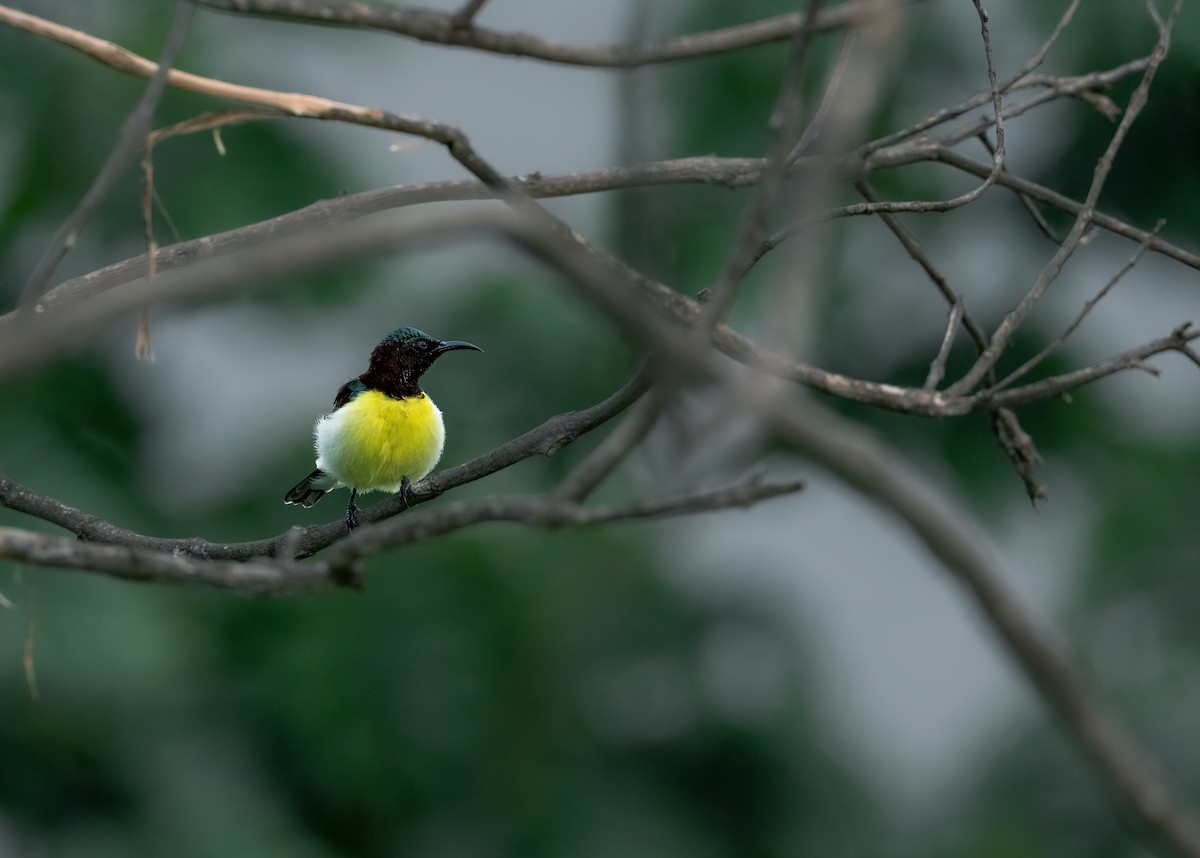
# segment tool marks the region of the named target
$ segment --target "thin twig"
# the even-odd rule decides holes
[[[473,22],[476,17],[488,0],[466,0],[460,9],[455,12],[451,19],[454,26],[460,28],[469,28],[473,27]]]
[[[965,375],[948,388],[950,394],[963,394],[978,385],[995,365],[1017,329],[1057,278],[1063,267],[1079,246],[1086,230],[1090,226],[1099,196],[1111,171],[1116,154],[1124,142],[1133,123],[1147,102],[1149,89],[1158,68],[1166,57],[1171,30],[1183,0],[1176,0],[1169,18],[1159,29],[1159,37],[1142,78],[1132,95],[1124,114],[1105,151],[1097,161],[1089,191],[1071,229],[1063,243],[1039,275],[1034,284],[1013,310],[1009,312],[993,334],[988,347]]]
[[[291,116],[344,122],[417,136],[442,144],[451,156],[490,187],[501,194],[509,189],[507,179],[479,157],[461,130],[443,123],[305,94],[281,92],[229,83],[169,68],[166,73],[166,84],[185,90],[277,111]],[[72,47],[119,71],[143,77],[150,77],[160,70],[158,65],[113,43],[38,17],[0,6],[0,21]]]
[[[964,316],[964,304],[961,296],[956,296],[954,303],[951,305],[944,336],[937,354],[932,362],[923,386],[925,391],[934,391],[945,375],[945,369],[954,340],[955,336]]]
[[[716,280],[709,291],[698,329],[698,336],[707,337],[715,324],[724,317],[733,303],[737,287],[756,260],[755,251],[766,231],[769,210],[788,167],[788,154],[795,143],[802,114],[802,87],[809,47],[815,34],[813,25],[821,8],[822,0],[810,0],[804,26],[798,29],[793,37],[787,66],[769,119],[770,135],[763,177],[741,215],[735,240]]]
[[[919,264],[951,309],[959,305],[962,309],[961,318],[964,328],[981,351],[986,346],[987,338],[983,330],[966,310],[962,297],[953,291],[944,277],[912,234],[889,212],[878,212],[879,218],[900,242],[911,258]],[[856,189],[870,204],[878,201],[877,194],[868,179],[861,179],[854,184]]]
[[[1109,279],[1093,298],[1088,300],[1075,318],[1061,335],[1007,376],[989,387],[987,392],[998,392],[1009,387],[1017,380],[1039,365],[1048,357],[1060,349],[1093,309],[1129,271],[1135,267],[1147,250],[1149,242],[1144,240],[1135,252],[1117,272],[1113,275]],[[1151,235],[1157,235],[1165,224],[1165,220],[1160,219]]]
[[[214,132],[214,138],[220,147],[219,129],[227,125],[256,120],[281,118],[284,114],[271,110],[254,108],[208,112],[165,128],[153,131],[147,135],[142,160],[143,182],[142,213],[147,251],[145,257],[147,261],[146,280],[153,281],[155,277],[158,245],[154,237],[153,222],[153,202],[158,199],[154,181],[153,155],[155,144],[174,136],[208,130]],[[135,345],[135,355],[140,359],[150,362],[154,361],[149,322],[150,306],[146,305],[142,308]]]
[[[658,388],[651,396],[632,411],[616,426],[590,454],[574,467],[553,491],[551,496],[579,503],[586,499],[649,433],[657,423],[666,407],[668,398],[663,388]]]
[[[962,194],[949,199],[929,201],[874,202],[844,206],[822,214],[816,218],[802,218],[769,237],[761,243],[754,257],[755,262],[780,243],[818,220],[826,220],[832,217],[859,216],[869,214],[916,212],[927,213],[943,213],[966,205],[981,197],[999,178],[1005,165],[1004,124],[1005,114],[993,64],[988,18],[979,0],[973,0],[979,19],[986,63],[990,97],[993,105],[993,117],[989,122],[995,133],[997,142],[992,167],[979,185]],[[893,144],[904,138],[897,135],[891,135],[860,148],[859,153],[864,157],[877,153],[883,148],[882,140],[891,140]]]
[[[938,354],[931,365],[923,390],[934,391],[943,379],[957,322],[961,322],[980,353],[987,347],[987,336],[966,310],[963,297],[953,293],[944,279],[914,237],[891,214],[881,213],[880,217],[909,253],[922,267],[951,307],[946,334]],[[1028,454],[1033,448],[1032,439],[1021,428],[1016,413],[1008,412],[1003,415],[993,414],[991,425],[1001,447],[1026,486],[1027,494],[1033,499],[1045,497],[1048,492],[1035,478],[1034,467],[1038,461],[1036,454]],[[866,178],[856,182],[856,188],[869,202],[875,200],[874,189]],[[995,381],[994,371],[987,376],[989,384]]]
[[[823,91],[822,98],[799,139],[786,157],[786,163],[790,165],[800,158],[819,137],[825,126],[829,114],[841,89],[841,82],[858,40],[859,30],[855,28],[847,28],[844,32],[841,46],[838,55]]]
[[[185,40],[195,7],[189,0],[177,0],[174,18],[158,64],[136,106],[122,125],[117,143],[106,159],[95,179],[76,207],[55,234],[22,292],[21,305],[28,307],[44,292],[58,264],[74,245],[80,231],[92,217],[112,189],[121,173],[132,160],[150,127],[154,111],[165,88],[170,68]],[[10,23],[1,16],[0,22]],[[0,12],[9,11],[0,6]]]
[[[1150,249],[1200,271],[1200,255],[1166,241],[1148,231],[1137,228],[1115,217],[1096,211],[1091,215],[1091,224],[1138,243],[1147,242]],[[1085,204],[1039,184],[1005,171],[996,183],[1015,192],[1075,215],[1082,213]],[[987,166],[950,149],[937,147],[933,154],[934,159],[976,176],[986,174]]]
[[[1026,209],[1038,230],[1048,239],[1056,245],[1061,244],[1062,238],[1057,235],[1038,207],[1035,201],[1026,194],[1017,192],[1017,196],[1022,205]],[[985,132],[980,134],[977,138],[988,152],[994,157],[995,148]],[[986,342],[981,348],[986,347]],[[1005,173],[1009,172],[1006,167]]]

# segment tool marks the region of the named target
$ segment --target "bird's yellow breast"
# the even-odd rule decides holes
[[[361,393],[337,410],[319,420],[315,428],[317,467],[344,485],[363,491],[381,490],[392,492],[399,491],[404,477],[415,483],[428,474],[440,459],[444,442],[444,426],[441,412],[427,395],[397,399],[370,389]]]

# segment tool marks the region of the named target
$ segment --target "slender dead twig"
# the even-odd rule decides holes
[[[668,399],[663,389],[659,388],[653,395],[634,410],[586,457],[575,466],[552,492],[552,497],[581,502],[602,482],[653,429],[666,407]]]
[[[154,237],[153,220],[153,203],[157,198],[154,181],[153,155],[155,146],[162,141],[178,135],[207,131],[212,131],[219,150],[223,154],[223,145],[219,133],[220,128],[242,122],[281,118],[283,114],[274,111],[257,108],[249,108],[208,112],[165,128],[156,130],[147,135],[142,160],[143,183],[142,210],[146,248],[146,280],[155,280],[158,245]],[[142,308],[134,353],[141,359],[153,362],[154,357],[150,339],[149,313],[150,309],[148,304]]]
[[[922,389],[928,391],[934,391],[945,375],[945,369],[955,337],[964,315],[964,304],[961,296],[957,296],[950,308],[945,331],[940,347],[930,367]]]
[[[757,234],[758,246],[749,248],[745,258],[746,270],[782,241],[814,223],[834,217],[852,216],[868,214],[891,214],[903,212],[947,212],[975,201],[996,182],[1005,165],[1004,116],[1001,90],[998,85],[994,66],[988,19],[980,0],[973,0],[980,22],[980,28],[993,111],[993,121],[996,140],[992,168],[979,185],[953,198],[935,201],[872,202],[842,207],[814,217],[804,217],[766,239]],[[868,146],[859,151],[864,155],[879,151]]]
[[[813,25],[820,10],[822,0],[810,0],[804,24],[793,37],[787,66],[769,120],[771,131],[762,181],[756,185],[753,196],[742,212],[734,242],[715,282],[710,289],[698,327],[698,336],[708,336],[713,326],[727,313],[733,302],[737,287],[756,260],[755,251],[766,231],[768,212],[788,168],[788,154],[796,142],[802,113],[801,97],[808,50],[815,33]]]
[[[839,52],[822,93],[822,97],[808,124],[787,156],[786,161],[789,166],[800,158],[820,136],[841,88],[841,82],[849,63],[858,40],[859,30],[855,28],[847,28],[844,32],[843,39]]]
[[[1158,68],[1166,57],[1173,25],[1183,0],[1176,0],[1168,20],[1159,24],[1159,34],[1149,63],[1131,97],[1124,114],[1105,151],[1097,161],[1088,193],[1071,229],[1063,243],[1039,275],[1034,284],[1013,310],[1008,313],[994,332],[988,346],[969,370],[947,389],[952,394],[960,394],[970,390],[980,383],[1002,355],[1016,330],[1060,274],[1063,267],[1080,245],[1086,229],[1090,226],[1100,194],[1112,169],[1114,160],[1133,123],[1147,102],[1149,89]]]
[[[1040,364],[1048,357],[1060,349],[1093,309],[1129,271],[1136,266],[1148,248],[1148,240],[1141,243],[1135,252],[1118,271],[1114,273],[1098,292],[1086,302],[1077,315],[1061,335],[1004,378],[988,387],[988,392],[997,392],[1007,388]],[[1152,234],[1157,235],[1165,224],[1165,220],[1159,220]]]
[[[473,22],[475,18],[487,2],[487,0],[467,0],[463,4],[454,14],[451,20],[454,26],[461,28],[469,28],[473,26]]]
[[[1200,255],[1166,241],[1150,232],[1133,226],[1117,218],[1094,210],[1090,218],[1091,224],[1137,243],[1147,242],[1150,250],[1159,253],[1200,271]],[[1068,197],[1053,190],[1012,173],[1004,172],[997,180],[997,184],[1037,201],[1050,205],[1077,216],[1084,211],[1085,203]],[[951,149],[938,146],[933,154],[933,159],[977,176],[986,173],[987,169],[985,165]]]
[[[184,42],[195,7],[190,0],[177,0],[175,14],[160,60],[136,106],[122,125],[118,141],[106,159],[95,179],[76,207],[56,232],[22,292],[21,304],[28,308],[44,292],[58,264],[74,245],[80,231],[88,222],[111,191],[121,173],[132,160],[150,127],[154,111],[165,88],[169,70]]]

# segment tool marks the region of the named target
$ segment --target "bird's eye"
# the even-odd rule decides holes
[[[417,347],[422,350],[427,350],[430,346],[429,340],[419,340],[417,343]]]

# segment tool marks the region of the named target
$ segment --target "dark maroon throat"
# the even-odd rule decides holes
[[[419,375],[408,368],[393,366],[373,366],[360,377],[364,385],[370,390],[375,390],[393,398],[405,398],[421,396],[423,392],[419,384]]]

